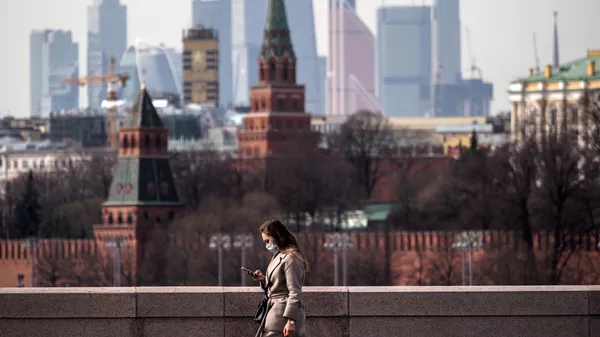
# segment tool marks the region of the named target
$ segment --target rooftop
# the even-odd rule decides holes
[[[597,69],[593,75],[588,75],[588,66],[593,62],[595,67],[600,67],[600,50],[588,50],[587,55],[584,57],[561,65],[557,68],[552,68],[551,76],[546,78],[544,68],[539,72],[535,73],[531,76],[517,79],[512,83],[519,82],[531,83],[534,82],[547,82],[570,81],[600,79],[600,69],[596,68]]]

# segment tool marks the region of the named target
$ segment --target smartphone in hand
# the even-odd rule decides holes
[[[241,267],[241,270],[245,272],[250,276],[254,278],[256,276],[255,272],[248,269],[244,267]]]

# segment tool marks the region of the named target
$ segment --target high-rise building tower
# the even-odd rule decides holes
[[[124,52],[127,46],[127,11],[126,7],[120,4],[119,0],[94,0],[93,5],[89,6],[87,15],[88,25],[87,69],[87,76],[102,74],[109,72],[109,58],[114,56],[118,65],[119,59]],[[88,85],[88,105],[93,108],[99,108],[102,102],[107,96],[106,90],[107,84]]]
[[[77,109],[79,105],[79,88],[75,86],[63,86],[60,81],[68,78],[79,76],[78,57],[78,44],[73,41],[71,31],[58,31],[46,30],[44,31],[33,31],[30,36],[30,116],[35,117],[48,117],[51,112],[66,109]]]
[[[384,112],[388,117],[414,117],[423,116],[429,106],[431,79],[432,74],[430,7],[424,6],[398,6],[380,8],[377,13],[377,72],[377,95]]]
[[[461,64],[461,36],[460,13],[460,0],[434,0],[432,12],[432,46],[433,62],[432,67],[439,75],[437,80],[438,84],[454,84],[458,82],[462,79]]]
[[[168,131],[164,126],[153,105],[151,98],[143,85],[129,113],[120,129],[118,159],[108,197],[102,208],[103,223],[93,227],[96,239],[103,242],[117,238],[136,243],[136,265],[140,266],[146,252],[152,230],[158,226],[163,226],[175,218],[182,206],[177,192],[169,162],[168,147]]]
[[[326,114],[332,116],[347,116],[359,110],[364,109],[375,111],[382,111],[375,94],[375,36],[367,26],[360,18],[353,7],[353,3],[344,0],[344,6],[335,6],[336,2],[341,0],[330,0],[329,11],[329,41],[327,101],[327,109]]]
[[[216,30],[208,28],[191,28],[184,32],[183,39],[183,80],[184,93],[183,98],[184,104],[190,104],[190,103],[219,105],[219,56],[218,51],[219,47],[219,43]]]
[[[221,107],[226,107],[234,103],[234,90],[233,85],[234,77],[232,55],[232,28],[235,24],[232,27],[232,10],[233,0],[192,0],[192,22],[193,28],[211,28],[215,30],[219,41],[218,51],[219,87],[219,102]]]
[[[238,133],[239,155],[246,158],[253,157],[263,158],[269,156],[280,154],[295,137],[301,134],[311,134],[311,115],[305,112],[305,93],[304,86],[296,83],[297,61],[293,46],[287,19],[284,0],[270,0],[264,29],[262,46],[258,62],[259,83],[251,87],[251,110],[244,119],[244,129]]]

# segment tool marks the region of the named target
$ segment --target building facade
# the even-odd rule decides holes
[[[600,63],[600,50],[588,50],[585,57],[554,67],[547,65],[542,72],[537,73],[532,69],[527,77],[521,78],[509,84],[509,99],[512,105],[511,120],[512,140],[517,140],[525,136],[532,136],[543,137],[550,132],[566,128],[572,128],[578,131],[582,126],[582,121],[579,103],[590,91],[600,89],[600,73],[598,67]]]
[[[375,36],[360,18],[352,6],[347,5],[343,8],[336,8],[330,1],[329,16],[329,51],[327,79],[327,115],[336,116],[347,116],[359,110],[364,109],[375,111],[382,111],[381,107],[375,93]]]
[[[377,13],[377,62],[376,66],[377,86],[377,95],[382,108],[387,117],[418,117],[425,115],[430,103],[431,67],[432,63],[431,44],[431,23],[430,16],[431,8],[426,6],[381,7]]]
[[[432,68],[436,74],[436,80],[438,84],[453,84],[460,81],[462,77],[461,64],[461,34],[460,11],[460,0],[434,0],[431,14],[432,36],[432,51],[433,61]]]
[[[93,4],[88,7],[87,17],[88,31],[87,66],[87,76],[103,74],[109,72],[109,58],[114,57],[118,63],[119,58],[123,53],[127,46],[127,11],[126,6],[120,4],[120,0],[94,0]],[[106,84],[94,84],[88,86],[88,106],[95,108],[99,108],[107,96],[107,88]]]
[[[68,78],[79,76],[78,44],[74,42],[70,31],[60,31],[47,30],[32,32],[30,36],[30,107],[31,117],[42,117],[47,118],[52,111],[79,108],[79,87],[62,85],[61,81]]]
[[[233,84],[234,76],[232,58],[232,30],[233,26],[232,19],[233,14],[232,10],[233,0],[192,0],[192,22],[193,28],[211,28],[215,30],[219,40],[219,44],[218,53],[219,57],[218,61],[219,77],[219,106],[224,107],[229,107],[233,105],[234,99],[233,95],[234,91]]]
[[[178,97],[180,92],[176,74],[175,63],[171,58],[172,54],[168,52],[164,46],[156,45],[138,38],[133,45],[129,47],[123,54],[119,66],[119,72],[128,73],[130,77],[126,87],[121,90],[120,98],[128,101],[132,101],[136,98],[138,89],[144,82],[148,92],[157,97],[162,97],[170,95]]]
[[[81,149],[76,148],[66,143],[52,143],[48,141],[41,141],[37,142],[22,142],[0,146],[0,183],[6,182],[15,179],[31,170],[35,173],[47,173],[70,169],[75,166],[80,162],[89,159],[88,154],[82,152]]]
[[[219,63],[219,42],[217,34],[214,29],[204,28],[191,28],[184,32],[183,41],[183,100],[184,104],[211,104],[216,106],[220,103],[219,94]]]

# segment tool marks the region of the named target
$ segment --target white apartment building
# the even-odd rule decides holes
[[[88,159],[89,155],[66,143],[51,143],[47,141],[42,142],[14,143],[0,144],[0,183],[12,180],[32,170],[34,172],[54,172],[67,169],[72,165]]]

